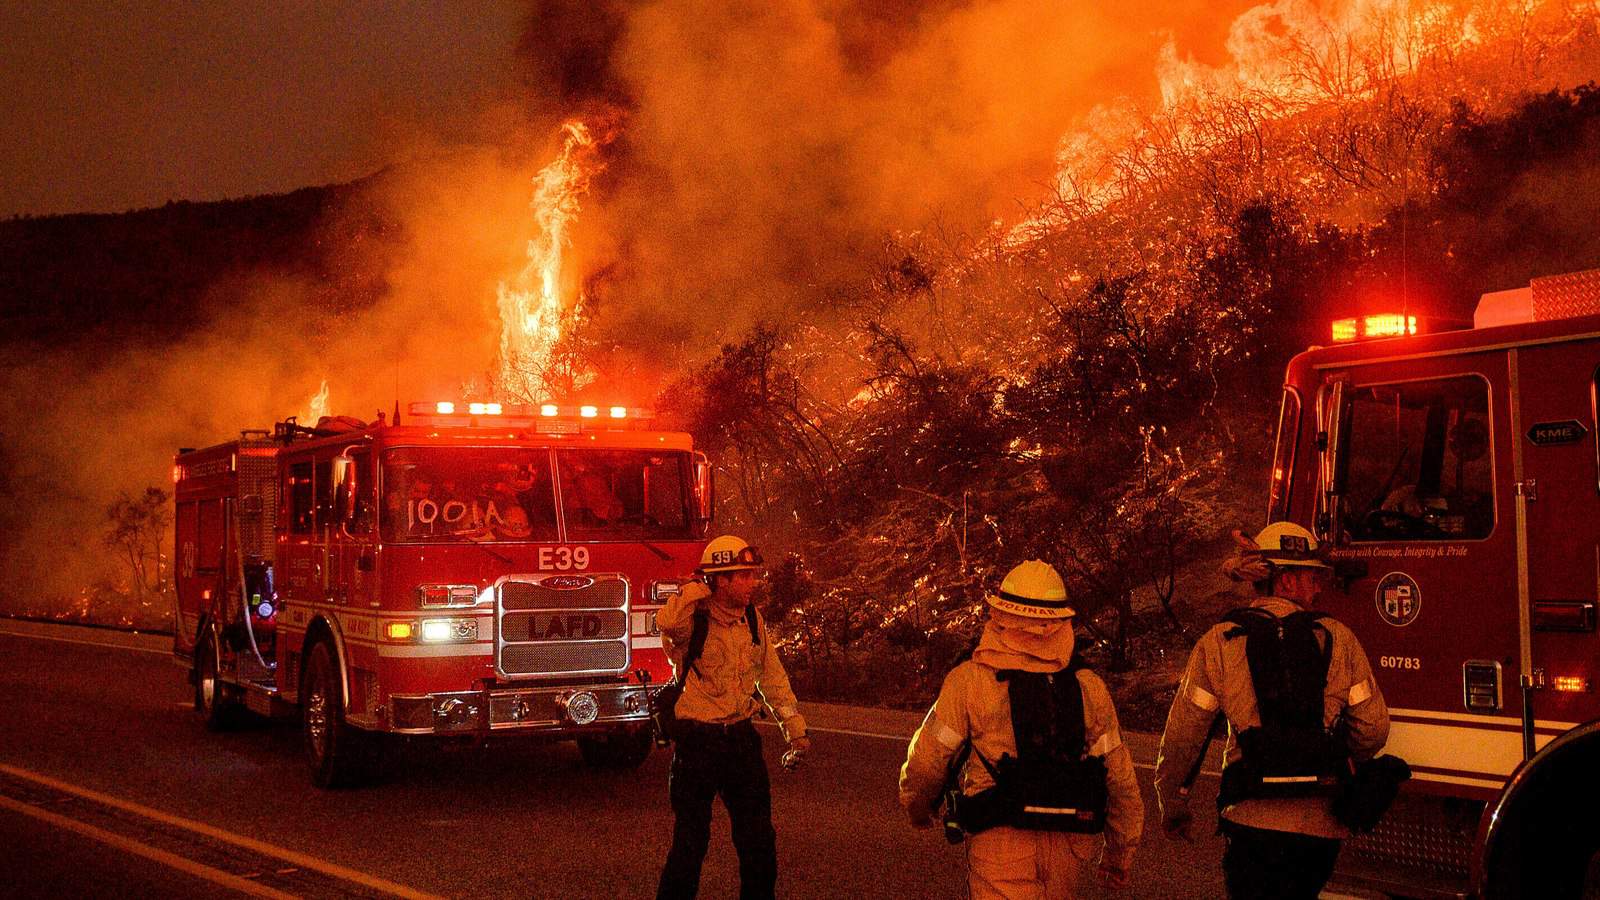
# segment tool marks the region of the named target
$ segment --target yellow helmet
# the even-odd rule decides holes
[[[719,573],[759,568],[763,562],[758,550],[739,537],[732,535],[722,535],[710,541],[704,549],[698,571],[703,574]]]
[[[1029,560],[1014,567],[1005,577],[998,593],[987,596],[987,602],[992,608],[1024,617],[1044,619],[1072,618],[1076,613],[1068,604],[1064,582],[1056,570],[1048,564],[1038,560]]]
[[[1276,567],[1296,567],[1331,568],[1321,555],[1316,537],[1307,529],[1294,523],[1281,521],[1272,523],[1259,532],[1254,541],[1262,557]]]

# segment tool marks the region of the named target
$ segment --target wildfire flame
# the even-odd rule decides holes
[[[314,426],[323,417],[329,415],[329,386],[326,378],[323,378],[317,393],[311,397],[305,410],[297,421],[307,425]]]
[[[539,233],[527,243],[527,264],[512,283],[499,285],[498,299],[501,321],[499,380],[502,389],[531,398],[542,392],[553,349],[562,336],[563,315],[570,305],[563,300],[564,254],[570,244],[570,232],[592,178],[604,168],[598,152],[606,141],[596,136],[588,123],[573,119],[562,125],[562,148],[556,159],[541,169],[533,179],[534,193],[532,204]]]
[[[1148,109],[1126,100],[1098,108],[1058,146],[1058,188],[1073,216],[1092,215],[1110,205],[1161,190],[1161,180],[1214,154],[1252,156],[1264,183],[1240,188],[1298,195],[1324,209],[1368,199],[1380,206],[1400,204],[1426,167],[1424,135],[1441,130],[1452,102],[1464,99],[1483,111],[1527,93],[1584,81],[1592,65],[1585,36],[1593,33],[1593,6],[1530,0],[1463,0],[1449,4],[1424,0],[1274,0],[1246,11],[1233,22],[1227,43],[1229,62],[1214,66],[1183,57],[1170,41],[1157,64],[1160,100]],[[1326,163],[1344,183],[1314,180],[1306,174]]]

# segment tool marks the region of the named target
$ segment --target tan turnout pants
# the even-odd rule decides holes
[[[1065,900],[1076,896],[1083,872],[1099,854],[1103,844],[1102,835],[1025,830],[1001,825],[966,838],[970,898],[974,900]]]

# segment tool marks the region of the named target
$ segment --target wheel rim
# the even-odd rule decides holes
[[[214,710],[217,690],[217,672],[218,666],[216,662],[214,645],[208,643],[204,649],[198,683],[202,712],[209,714]]]
[[[305,724],[308,747],[314,759],[319,761],[325,756],[327,735],[327,695],[321,683],[320,671],[317,671],[311,681],[305,701]]]

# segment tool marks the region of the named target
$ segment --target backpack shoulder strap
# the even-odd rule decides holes
[[[1012,729],[1019,759],[1053,764],[1060,761],[1081,759],[1086,750],[1086,731],[1082,686],[1077,677],[1075,668],[1070,665],[1055,672],[1034,672],[1007,670],[997,671],[997,678],[1007,683]]]
[[[1327,640],[1321,643],[1321,653],[1322,661],[1321,670],[1326,678],[1326,672],[1331,662],[1334,638],[1332,630],[1325,624],[1324,620],[1333,621],[1332,617],[1325,613],[1318,611],[1300,611],[1292,614],[1285,618],[1285,622],[1303,623],[1310,628],[1322,631]]]
[[[759,646],[761,643],[760,634],[761,630],[758,621],[758,614],[753,601],[747,605],[745,613],[745,618],[748,625],[752,645]]]
[[[704,648],[709,629],[709,610],[699,609],[692,614],[692,630],[684,660],[684,664],[678,678],[680,685],[686,682],[688,671],[695,668]]]
[[[1278,618],[1265,610],[1253,607],[1240,607],[1231,610],[1222,617],[1221,623],[1232,625],[1236,627],[1224,631],[1226,641],[1245,636],[1257,629],[1275,624]]]

